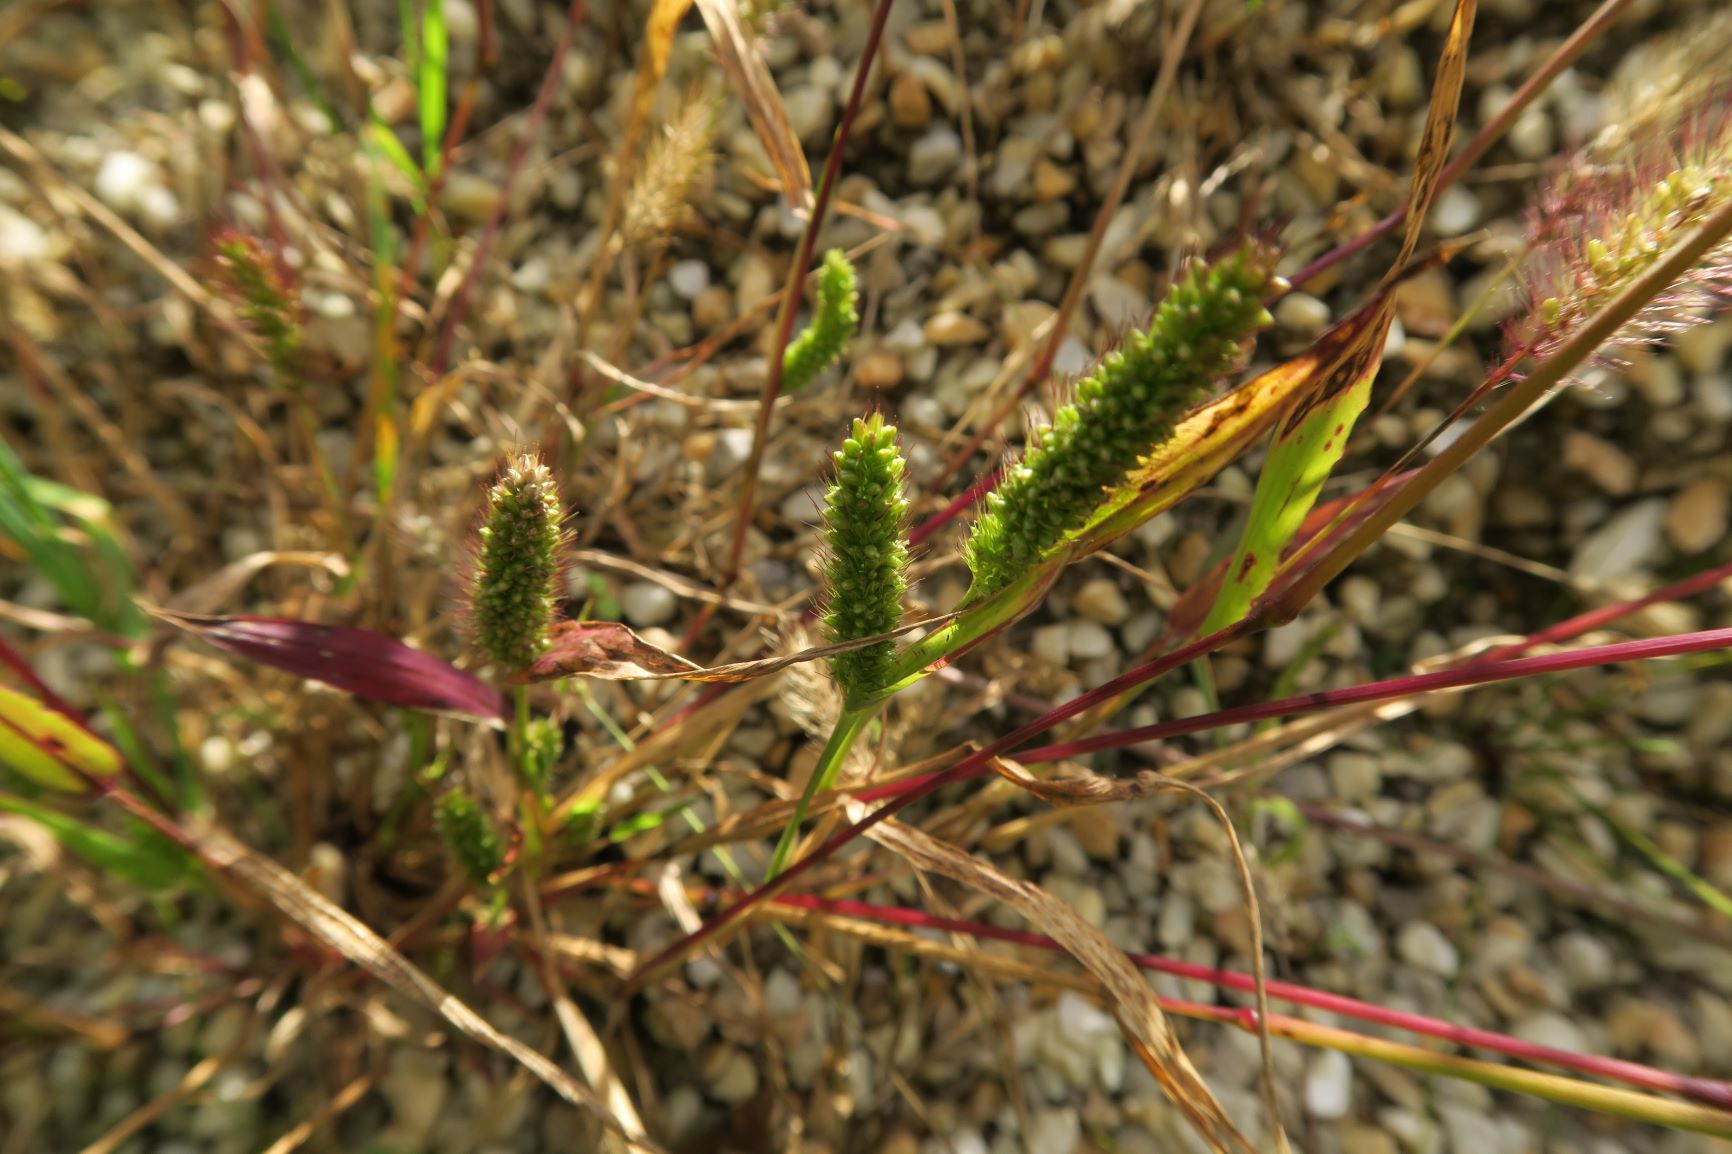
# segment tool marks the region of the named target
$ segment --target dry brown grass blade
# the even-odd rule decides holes
[[[551,964],[546,921],[535,886],[526,875],[520,875],[521,886],[537,956],[542,963],[537,969],[563,1032],[587,1080],[605,1099],[609,1108],[635,1138],[643,1138],[646,1132],[622,1080],[616,1075],[601,1039],[570,997],[555,965]]]
[[[372,1088],[375,1079],[370,1075],[361,1075],[346,1085],[314,1115],[298,1123],[265,1149],[261,1154],[290,1154],[310,1139],[317,1129],[358,1104]]]
[[[1478,0],[1458,0],[1435,77],[1426,123],[1416,158],[1414,174],[1410,188],[1406,223],[1400,253],[1381,283],[1384,288],[1392,286],[1417,248],[1430,205],[1448,161],[1466,68],[1469,46]]]
[[[1102,986],[1123,1029],[1158,1082],[1213,1151],[1239,1150],[1252,1154],[1256,1150],[1234,1124],[1183,1051],[1170,1024],[1147,983],[1120,950],[1065,903],[1031,883],[1012,878],[987,863],[911,827],[895,822],[880,822],[866,834],[900,855],[916,868],[940,874],[1011,906],[1024,918],[1063,946]],[[863,803],[849,805],[850,819],[863,820],[871,810]]]
[[[660,1148],[644,1138],[634,1136],[593,1091],[575,1081],[545,1056],[499,1031],[464,1002],[451,995],[364,924],[317,892],[281,865],[250,850],[221,829],[208,825],[196,830],[177,830],[206,862],[268,899],[271,906],[313,937],[400,994],[436,1014],[465,1037],[511,1058],[567,1101],[596,1115],[608,1129],[626,1140],[632,1149],[661,1154]]]
[[[813,199],[810,171],[782,98],[751,38],[739,22],[736,0],[695,0],[715,46],[718,63],[742,101],[749,120],[777,174],[788,205],[797,212],[810,209]]]
[[[169,1110],[185,1101],[202,1088],[225,1066],[235,1059],[246,1042],[250,1040],[252,1029],[248,1026],[237,1041],[220,1053],[209,1056],[192,1067],[175,1086],[129,1113],[100,1138],[84,1147],[78,1154],[112,1154]]]
[[[347,561],[340,554],[315,551],[285,551],[263,550],[231,563],[167,599],[164,608],[196,615],[216,613],[245,588],[255,575],[274,565],[286,565],[324,570],[339,578],[346,577],[350,571]]]
[[[1196,798],[1209,807],[1226,834],[1246,901],[1257,1012],[1257,1028],[1262,1064],[1262,1091],[1270,1128],[1281,1152],[1291,1149],[1281,1122],[1275,1095],[1275,1076],[1268,1023],[1270,1012],[1268,1003],[1260,909],[1252,876],[1236,829],[1229,814],[1215,798],[1197,786],[1146,770],[1130,780],[1105,778],[1072,765],[1066,777],[1050,779],[1035,778],[1011,759],[997,758],[990,765],[999,776],[1054,806],[1126,801],[1163,792],[1179,792]]]

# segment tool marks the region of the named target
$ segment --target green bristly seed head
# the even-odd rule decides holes
[[[436,803],[435,823],[439,836],[469,879],[478,886],[487,885],[504,863],[504,852],[492,822],[472,797],[454,788],[442,795]]]
[[[474,635],[483,650],[498,666],[515,671],[527,667],[545,647],[557,600],[559,553],[562,539],[560,502],[550,471],[527,453],[512,463],[490,491],[485,523],[480,532],[479,556],[471,594]]]
[[[1217,380],[1236,368],[1249,336],[1272,320],[1263,303],[1272,286],[1271,255],[1252,243],[1214,265],[1196,262],[1166,295],[1144,331],[1130,333],[1120,348],[1104,356],[1076,386],[1073,401],[1058,409],[1050,426],[1031,433],[1023,458],[1008,467],[997,489],[988,496],[965,549],[973,577],[970,601],[994,593],[1028,573],[1067,534],[1079,529],[1152,449],[1170,436],[1179,419],[1204,398]]]
[[[837,474],[827,493],[825,519],[828,560],[825,576],[826,610],[823,619],[830,643],[847,642],[888,632],[900,626],[909,552],[904,529],[909,505],[903,492],[904,462],[897,446],[896,429],[876,414],[865,420],[855,419],[850,436],[833,455]],[[894,642],[886,641],[831,657],[832,671],[849,700],[882,688],[894,654]]]
[[[300,345],[300,328],[292,291],[283,269],[256,238],[234,229],[226,229],[215,238],[219,265],[226,277],[243,316],[266,345],[272,365],[282,374],[292,375],[292,364]]]
[[[855,270],[841,249],[832,249],[826,255],[819,275],[817,303],[811,322],[787,347],[783,361],[782,392],[792,394],[801,391],[821,372],[839,359],[858,328],[858,293]]]

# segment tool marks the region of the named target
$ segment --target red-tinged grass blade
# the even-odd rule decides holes
[[[1367,405],[1393,315],[1392,298],[1384,296],[1373,321],[1358,332],[1356,350],[1318,382],[1317,391],[1282,420],[1262,470],[1243,533],[1203,629],[1210,633],[1242,618],[1273,577],[1279,559],[1301,529],[1324,484],[1343,454],[1355,423]]]
[[[1186,418],[1103,505],[1072,538],[1070,556],[1080,557],[1099,550],[1176,503],[1246,451],[1251,444],[1307,398],[1316,395],[1324,382],[1356,378],[1363,370],[1368,348],[1373,357],[1381,354],[1381,342],[1368,342],[1368,334],[1385,323],[1381,313],[1390,298],[1383,294],[1324,333],[1303,353],[1249,380]]]
[[[1340,459],[1356,421],[1366,407],[1393,317],[1392,289],[1418,245],[1424,221],[1448,159],[1476,8],[1475,0],[1458,0],[1440,61],[1409,193],[1407,223],[1401,249],[1383,280],[1383,292],[1360,312],[1361,322],[1354,326],[1350,346],[1336,364],[1319,376],[1311,393],[1283,419],[1258,483],[1249,517],[1220,593],[1203,628],[1210,633],[1244,617],[1272,580],[1280,554],[1291,543],[1324,483]]]
[[[431,654],[413,648],[395,638],[374,631],[290,619],[248,616],[197,616],[157,610],[157,616],[229,652],[285,672],[351,692],[360,697],[410,709],[451,712],[501,722],[509,716],[503,695],[472,675]]]
[[[1456,1024],[1286,982],[1271,980],[1264,983],[1269,997],[1466,1046],[1494,1051],[1517,1059],[1564,1068],[1660,1092],[1676,1094],[1725,1109],[1732,1109],[1732,1083],[1679,1075],[1637,1063],[1568,1051],[1532,1043],[1509,1035]],[[806,894],[778,896],[775,904],[830,912],[893,925],[966,934],[1062,953],[1061,945],[1046,935],[931,914],[922,911]],[[1245,992],[1255,992],[1255,981],[1252,975],[1173,960],[1149,953],[1126,951],[1126,957],[1141,969]]]
[[[1375,508],[1410,474],[1399,474],[1368,493],[1356,493],[1330,500],[1306,515],[1299,530],[1280,556],[1283,561],[1333,527],[1346,513],[1348,525]],[[1165,638],[1154,643],[1158,647],[1167,643],[1167,639],[1190,637],[1202,628],[1205,615],[1216,601],[1232,560],[1227,558],[1199,578],[1179,598],[1168,612]]]
[[[123,762],[115,749],[56,708],[8,688],[0,687],[0,764],[43,788],[60,792],[83,793],[94,783],[117,777]]]

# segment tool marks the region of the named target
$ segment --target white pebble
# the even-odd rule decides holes
[[[1403,959],[1418,968],[1443,977],[1453,977],[1459,969],[1460,957],[1456,948],[1435,925],[1424,921],[1413,921],[1403,927],[1398,938],[1398,950]]]
[[[635,582],[624,587],[620,595],[621,608],[628,621],[637,626],[653,626],[665,623],[673,617],[676,607],[676,599],[670,591],[658,584],[647,582]]]
[[[1081,1136],[1080,1122],[1074,1111],[1061,1109],[1039,1113],[1031,1121],[1026,1148],[1029,1154],[1071,1154]]]
[[[1035,630],[1032,636],[1030,647],[1033,654],[1040,659],[1057,668],[1062,668],[1068,665],[1070,657],[1070,626],[1063,624],[1043,626]]]
[[[1438,194],[1429,219],[1434,229],[1440,236],[1451,237],[1463,234],[1475,227],[1481,217],[1481,207],[1477,198],[1472,192],[1460,186],[1451,186]]]
[[[1668,506],[1664,500],[1654,499],[1639,502],[1621,511],[1603,526],[1586,537],[1577,548],[1569,566],[1570,575],[1580,580],[1608,581],[1629,576],[1652,568],[1662,544],[1662,530]]]
[[[1340,1051],[1324,1050],[1312,1061],[1304,1082],[1304,1096],[1307,1109],[1312,1116],[1321,1119],[1332,1119],[1344,1117],[1351,1106],[1352,1068],[1346,1055]]]
[[[688,260],[675,263],[669,270],[668,279],[670,286],[677,295],[688,301],[694,300],[710,287],[711,279],[710,269],[705,262],[697,260]]]
[[[1130,606],[1114,582],[1106,578],[1096,578],[1085,583],[1074,598],[1072,606],[1076,612],[1093,621],[1108,625],[1117,625],[1126,620],[1130,613]]]
[[[160,183],[160,173],[155,164],[134,152],[118,150],[104,156],[93,183],[93,188],[97,196],[112,207],[123,212],[137,209],[144,188]]]
[[[1077,621],[1069,625],[1069,650],[1073,659],[1092,660],[1109,656],[1115,651],[1111,634],[1101,625],[1092,621]]]
[[[1283,329],[1306,337],[1318,335],[1329,325],[1331,317],[1329,306],[1318,298],[1302,292],[1295,292],[1287,295],[1277,304],[1274,315],[1277,323]]]

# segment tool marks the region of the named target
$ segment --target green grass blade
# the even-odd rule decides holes
[[[47,829],[66,850],[84,859],[105,872],[148,891],[161,891],[185,881],[192,874],[193,860],[177,846],[141,826],[137,828],[138,838],[129,839],[89,825],[55,810],[15,795],[0,794],[0,811],[26,817]]]
[[[1359,336],[1364,348],[1378,350],[1378,355],[1363,358],[1349,357],[1336,371],[1318,382],[1316,396],[1282,421],[1273,438],[1241,539],[1201,633],[1207,636],[1242,619],[1273,578],[1284,550],[1290,545],[1343,452],[1354,425],[1369,400],[1391,314],[1385,309],[1380,320]]]
[[[448,39],[442,0],[425,0],[422,11],[421,53],[416,69],[416,82],[423,153],[423,169],[429,181],[436,179],[441,162],[448,112]]]

